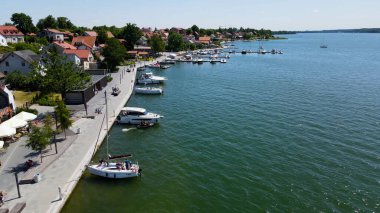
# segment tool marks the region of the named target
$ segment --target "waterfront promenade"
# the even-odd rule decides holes
[[[104,91],[107,91],[109,127],[113,124],[118,114],[132,94],[137,72],[136,67],[141,66],[140,62],[135,68],[129,69],[132,71],[127,73],[127,67],[120,67],[120,72],[111,74],[113,79],[103,90],[98,92],[88,103],[88,116],[94,116],[94,119],[88,118],[83,118],[86,114],[84,110],[80,110],[74,113],[76,120],[70,130],[76,133],[80,128],[80,133],[71,138],[70,146],[45,168],[41,172],[42,179],[39,183],[19,185],[22,197],[18,199],[16,186],[9,189],[3,208],[7,208],[11,209],[16,203],[22,202],[26,202],[26,207],[24,212],[34,212],[38,213],[45,212],[59,212],[75,187],[82,174],[91,160],[95,150],[99,147],[106,135],[105,120],[105,104]],[[117,96],[111,96],[112,87],[119,87],[121,93]],[[102,108],[102,114],[95,113],[95,108]],[[62,189],[60,196],[58,188]],[[14,182],[8,184],[15,185]]]

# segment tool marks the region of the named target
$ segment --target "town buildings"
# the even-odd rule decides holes
[[[8,46],[8,43],[17,43],[24,42],[24,34],[20,31],[14,26],[0,26],[0,46]]]

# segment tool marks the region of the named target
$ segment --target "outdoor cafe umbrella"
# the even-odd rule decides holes
[[[37,118],[37,114],[36,116],[35,114],[23,111],[14,116],[14,118],[16,118],[29,122],[27,121],[31,121]]]
[[[18,118],[14,117],[12,117],[12,118],[8,120],[3,122],[2,125],[12,128],[21,128],[27,126],[27,122]]]
[[[9,137],[16,134],[16,129],[14,128],[9,127],[5,125],[1,124],[0,127],[0,138],[7,137]]]

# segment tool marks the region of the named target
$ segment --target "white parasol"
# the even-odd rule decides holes
[[[9,127],[5,125],[1,124],[0,127],[0,138],[4,137],[8,137],[16,134],[16,129],[14,128]]]
[[[16,118],[29,122],[27,121],[31,121],[37,118],[37,115],[36,115],[32,113],[21,111],[23,112],[21,112],[14,116],[14,118]]]
[[[12,118],[8,120],[3,122],[2,125],[12,128],[21,128],[27,126],[27,122],[18,118],[14,117],[12,117]]]

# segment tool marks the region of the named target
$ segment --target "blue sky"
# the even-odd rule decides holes
[[[308,30],[362,28],[369,27],[380,27],[380,0],[259,0],[181,0],[147,0],[143,1],[139,0],[61,0],[57,1],[39,0],[15,0],[7,1],[1,2],[0,13],[0,23],[9,22],[12,14],[16,12],[22,12],[30,15],[35,23],[40,19],[50,14],[55,17],[64,16],[69,18],[75,25],[91,27],[95,25],[109,25],[124,26],[127,22],[135,23],[141,27],[154,27],[161,28],[174,26],[187,28],[194,24],[204,28],[237,27],[265,28],[275,30]]]

